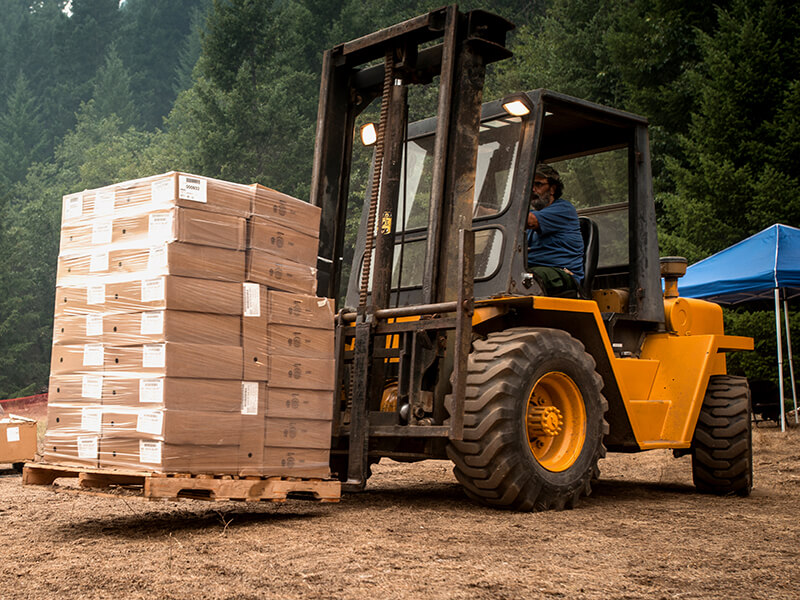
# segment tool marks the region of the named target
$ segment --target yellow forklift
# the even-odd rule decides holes
[[[318,294],[337,299],[337,388],[332,445],[332,468],[350,491],[364,489],[373,463],[385,456],[400,461],[451,459],[457,479],[471,498],[490,505],[524,511],[571,507],[590,490],[606,451],[633,452],[669,447],[677,455],[691,454],[695,486],[704,493],[748,495],[752,487],[750,400],[746,379],[726,375],[725,351],[753,349],[752,339],[725,335],[719,306],[678,296],[678,278],[685,272],[686,260],[659,257],[646,118],[542,89],[481,103],[486,64],[511,56],[504,43],[512,24],[483,10],[462,13],[452,5],[330,49],[324,56],[311,201],[322,208]],[[526,219],[537,164],[550,164],[562,174],[567,197],[578,210],[585,249],[583,284],[569,298],[549,295],[527,265]],[[362,127],[364,143],[375,145],[356,247],[345,245],[351,175],[358,116],[374,102],[381,104],[379,123]],[[409,88],[420,85],[438,85],[437,117],[408,123]]]

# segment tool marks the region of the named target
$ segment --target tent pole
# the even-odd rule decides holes
[[[777,353],[779,379],[780,403],[781,431],[785,432],[784,390],[783,371],[782,346],[782,335],[780,317],[780,308],[779,289],[775,287],[774,292],[775,311],[776,329]]]
[[[791,382],[792,386],[793,402],[793,407],[795,415],[795,423],[799,424],[795,377],[793,369],[793,360],[789,318],[787,301],[784,294],[783,304],[783,308],[785,320],[786,334],[787,347]]]

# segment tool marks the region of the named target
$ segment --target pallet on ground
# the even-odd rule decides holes
[[[341,494],[341,485],[339,481],[319,479],[303,479],[287,477],[270,477],[219,475],[199,475],[99,469],[90,467],[72,467],[39,463],[27,463],[23,472],[23,484],[34,485],[50,485],[60,478],[78,478],[80,490],[92,493],[104,490],[113,496],[115,491],[139,491],[138,495],[149,500],[199,499],[213,501],[260,501],[283,502],[289,499],[303,499],[321,502],[338,502]]]

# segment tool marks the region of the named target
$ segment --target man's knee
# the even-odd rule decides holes
[[[555,267],[543,266],[534,266],[529,268],[535,279],[547,296],[577,298],[579,297],[579,285],[574,276],[565,269]]]

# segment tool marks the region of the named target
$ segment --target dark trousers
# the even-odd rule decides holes
[[[580,298],[579,287],[577,280],[570,273],[563,269],[549,266],[531,266],[528,270],[533,274],[534,278],[543,290],[547,296],[575,298]]]

